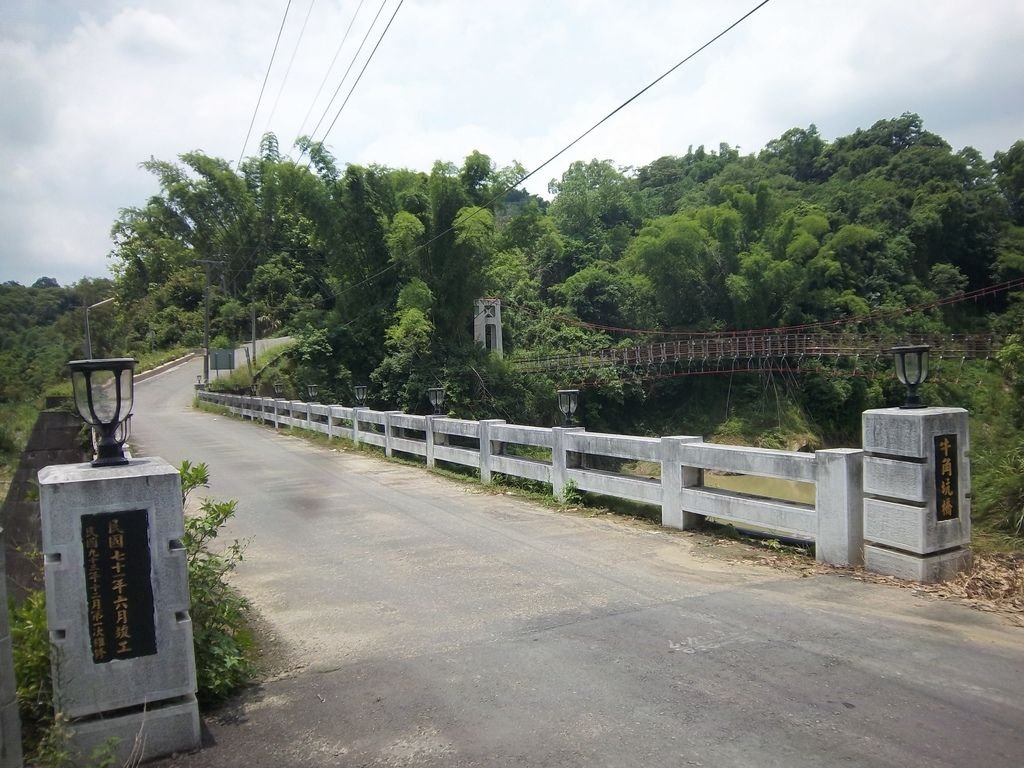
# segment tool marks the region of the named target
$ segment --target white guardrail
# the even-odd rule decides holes
[[[502,420],[473,421],[251,396],[198,391],[200,400],[227,408],[232,413],[261,423],[303,429],[383,448],[388,457],[395,452],[422,457],[429,468],[441,461],[477,468],[482,482],[489,483],[493,472],[551,484],[554,495],[560,496],[571,481],[580,490],[661,506],[662,525],[678,529],[694,528],[705,517],[815,542],[816,560],[837,565],[861,564],[863,556],[863,450],[835,449],[805,453],[712,444],[694,436],[645,437],[585,432],[584,428],[546,428],[507,424]],[[704,470],[806,482],[815,485],[815,504],[809,505],[703,486]],[[592,468],[596,457],[655,462],[661,465],[661,478],[646,478]],[[530,446],[545,459],[517,455],[515,446]]]

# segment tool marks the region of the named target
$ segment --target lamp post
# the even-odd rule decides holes
[[[429,388],[427,392],[429,401],[433,409],[434,415],[441,415],[445,397],[445,393],[443,387],[432,387],[434,388]]]
[[[353,387],[355,399],[358,407],[363,407],[366,401],[368,390],[368,385],[357,385]]]
[[[85,307],[85,356],[88,360],[92,358],[91,334],[90,330],[89,315],[90,310],[114,301],[114,297],[110,297]]]
[[[282,393],[282,385],[278,382],[274,382],[273,387],[274,392],[276,397],[280,397]]]
[[[573,421],[573,416],[577,410],[579,397],[579,390],[575,389],[568,389],[564,390],[558,390],[558,406],[563,416],[563,426],[571,426]]]
[[[308,397],[311,402],[317,397],[318,391],[318,384],[308,384],[307,389]]]
[[[72,361],[68,363],[71,374],[76,407],[83,420],[100,434],[96,446],[96,459],[91,463],[94,467],[123,465],[128,463],[123,452],[123,445],[130,433],[130,418],[133,401],[133,370],[137,361],[130,358],[105,359]]]
[[[905,409],[914,409],[927,407],[921,400],[917,389],[926,380],[928,373],[928,352],[930,348],[927,344],[916,346],[900,346],[891,348],[894,358],[897,377],[906,388],[906,398],[904,404],[899,407]]]

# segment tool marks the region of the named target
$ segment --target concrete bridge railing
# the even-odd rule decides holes
[[[482,482],[490,482],[494,473],[548,483],[557,497],[569,487],[661,507],[662,525],[686,530],[695,526],[705,517],[814,542],[818,561],[839,565],[855,565],[863,562],[863,452],[858,449],[838,449],[804,453],[711,444],[695,436],[646,437],[586,432],[583,428],[548,428],[507,424],[501,420],[468,421],[443,417],[200,391],[199,398],[254,421],[317,432],[327,436],[382,447],[388,456],[398,453],[420,457],[432,468],[439,461],[477,468]],[[743,494],[704,486],[705,470],[813,483],[816,491],[813,505]],[[607,469],[618,465],[615,460],[651,462],[660,466],[660,477],[640,477]]]

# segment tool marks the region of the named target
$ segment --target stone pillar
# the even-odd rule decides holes
[[[552,427],[552,434],[551,476],[552,494],[555,498],[562,498],[568,481],[567,471],[570,467],[575,468],[579,465],[578,452],[570,456],[566,446],[566,433],[586,431],[583,427]]]
[[[835,565],[861,565],[863,561],[863,508],[864,500],[862,490],[863,451],[856,449],[831,449],[815,451],[816,465],[816,503],[817,531],[815,541],[816,561]]]
[[[17,701],[7,605],[4,529],[0,526],[0,768],[21,768],[22,762],[20,723]]]
[[[693,443],[702,443],[703,439],[697,436],[669,436],[660,438],[661,450],[662,521],[662,526],[684,530],[698,527],[704,519],[703,515],[688,512],[683,509],[682,492],[684,488],[703,486],[703,469],[684,465],[682,454],[682,446]]]
[[[180,476],[174,468],[159,458],[142,458],[123,466],[95,468],[88,464],[54,465],[39,471],[44,571],[56,710],[69,720],[72,748],[85,756],[112,736],[120,740],[116,750],[118,764],[196,749],[200,747],[200,724],[196,699],[196,679],[183,532]]]
[[[495,451],[495,445],[491,438],[491,427],[494,425],[499,425],[507,423],[502,419],[489,419],[479,421],[479,445],[480,465],[479,470],[481,483],[488,484],[491,482],[491,459],[492,453],[501,453],[500,444]]]
[[[907,579],[928,582],[945,580],[970,567],[970,503],[971,493],[969,423],[967,410],[957,408],[929,408],[915,409],[871,409],[863,414],[864,478],[864,564],[868,570]]]

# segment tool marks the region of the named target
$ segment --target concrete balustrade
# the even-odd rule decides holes
[[[225,406],[244,418],[314,431],[383,448],[388,456],[399,454],[423,458],[428,467],[443,462],[476,468],[482,482],[490,482],[495,473],[551,484],[553,495],[561,497],[571,484],[578,490],[659,506],[664,527],[691,529],[707,517],[772,534],[789,536],[814,543],[818,561],[839,565],[863,564],[863,452],[858,449],[836,449],[807,453],[711,444],[695,436],[646,437],[585,432],[582,427],[547,428],[509,424],[497,419],[474,421],[287,401],[232,396],[200,391],[200,399]],[[817,491],[814,505],[748,495],[703,485],[705,470],[811,483]],[[611,470],[623,461],[651,462],[661,468],[649,478]]]

